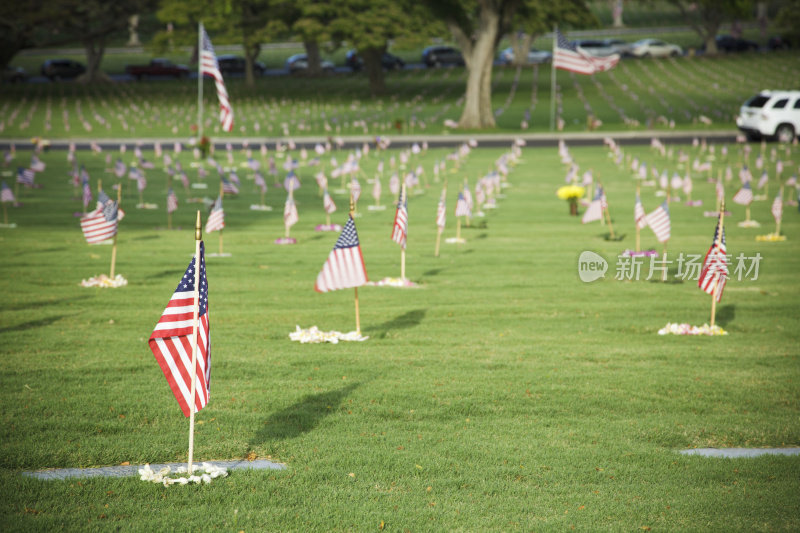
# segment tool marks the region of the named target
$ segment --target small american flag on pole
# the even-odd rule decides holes
[[[635,225],[637,229],[642,229],[647,226],[646,215],[638,193],[637,192],[634,210]]]
[[[392,240],[400,245],[404,249],[406,248],[407,240],[408,220],[407,199],[406,187],[402,187],[396,210],[392,233]]]
[[[316,280],[315,287],[316,292],[326,292],[334,290],[358,287],[364,285],[367,281],[367,275],[356,228],[352,216],[350,216],[342,231],[335,245]]]
[[[581,74],[593,74],[596,72],[608,70],[612,68],[619,62],[620,57],[617,53],[607,57],[593,57],[567,40],[565,36],[558,30],[555,31],[555,41],[552,65],[555,68],[566,70]]]
[[[171,213],[177,210],[178,204],[177,196],[175,195],[174,190],[170,187],[167,197],[167,213]]]
[[[227,194],[238,194],[239,191],[235,184],[230,181],[223,176],[220,176],[221,179],[223,192]]]
[[[727,265],[725,236],[724,227],[722,227],[722,214],[720,214],[715,230],[713,242],[704,259],[700,277],[698,283],[699,288],[708,294],[713,294],[717,288],[717,301],[721,300],[722,294],[729,274]]]
[[[284,210],[284,224],[286,228],[289,228],[298,222],[299,217],[296,205],[294,201],[292,193],[290,192],[287,197]]]
[[[779,193],[774,200],[771,208],[771,212],[773,215],[777,224],[781,221],[783,212],[783,204],[782,195]]]
[[[436,224],[440,232],[444,230],[446,222],[446,200],[445,196],[447,191],[443,190],[437,207]]]
[[[205,232],[208,233],[221,230],[225,227],[223,206],[222,201],[222,197],[218,197],[212,207],[207,220],[205,228]]]
[[[750,205],[754,199],[751,186],[750,181],[746,181],[740,190],[736,193],[732,199],[736,203],[742,205]]]
[[[469,206],[464,196],[463,191],[459,191],[455,209],[455,217],[466,216],[470,216]]]
[[[27,187],[32,187],[34,183],[35,175],[34,171],[30,169],[25,169],[19,166],[17,174],[17,182]]]
[[[224,82],[214,50],[213,46],[207,33],[201,23],[200,28],[202,46],[200,56],[200,72],[201,76],[205,74],[210,76],[214,79],[218,98],[220,106],[220,121],[223,131],[230,132],[233,128],[233,113]]]
[[[98,195],[97,208],[93,211],[81,219],[81,228],[88,243],[93,244],[104,241],[115,236],[117,232],[118,220],[118,207],[116,202],[108,197],[106,193],[102,191]]]
[[[193,328],[195,281],[195,267],[197,258],[193,258],[149,339],[149,345],[184,415],[188,418],[191,414],[190,403],[196,413],[208,403],[210,395],[210,329],[208,307],[208,288],[204,256],[204,245],[201,241],[199,258],[200,270],[199,275],[198,304],[199,308],[198,317],[199,321],[196,339],[197,353],[195,372],[192,372]],[[191,398],[192,374],[196,375],[196,388],[194,400]]]
[[[665,242],[670,239],[671,233],[670,213],[666,201],[664,201],[659,207],[646,216],[647,225],[649,225],[655,234],[658,241],[661,242]]]
[[[327,189],[324,190],[323,203],[324,209],[327,214],[331,214],[336,211],[336,206],[329,193]]]
[[[89,182],[88,175],[84,175],[82,181],[82,198],[84,209],[86,209],[92,200],[92,195],[91,188]]]
[[[602,187],[598,185],[593,198],[585,212],[581,220],[583,224],[603,219],[602,218],[603,210],[606,205],[605,195]]]
[[[0,194],[0,201],[4,203],[7,202],[15,202],[15,198],[12,190],[8,186],[4,180],[1,187],[2,191]]]

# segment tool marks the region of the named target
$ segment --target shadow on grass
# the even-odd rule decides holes
[[[384,339],[390,330],[407,329],[417,326],[421,323],[425,316],[427,309],[416,309],[408,312],[382,324],[376,327],[376,330],[373,334],[373,330],[370,327],[368,331],[371,337]]]
[[[55,322],[69,315],[60,315],[46,318],[27,322],[19,324],[18,325],[4,328],[0,328],[0,334],[19,331],[24,331],[48,326]]]
[[[44,300],[40,301],[6,305],[3,308],[4,311],[16,311],[30,309],[36,309],[44,307],[49,307],[61,304],[75,302],[81,300],[85,300],[91,297],[87,295],[70,298],[64,298],[56,300]]]
[[[715,319],[716,323],[723,327],[727,327],[728,324],[734,320],[736,308],[735,304],[731,304],[722,306],[717,309]]]
[[[443,271],[445,269],[441,268],[435,268],[437,269],[432,269],[427,271],[423,273],[423,277],[433,276],[437,275]]]
[[[249,444],[255,446],[274,440],[290,439],[312,430],[318,425],[323,418],[333,413],[342,402],[360,383],[356,382],[337,390],[306,395],[298,402],[280,411],[273,414],[265,421],[263,426],[254,436]]]

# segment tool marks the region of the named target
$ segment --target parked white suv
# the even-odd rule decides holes
[[[782,142],[792,142],[800,130],[800,91],[771,91],[765,90],[745,101],[736,120],[737,127],[751,140],[757,140],[763,137],[769,137]]]

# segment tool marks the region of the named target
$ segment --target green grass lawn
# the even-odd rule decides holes
[[[600,148],[572,148],[574,160],[604,183],[615,230],[624,240],[608,241],[599,222],[583,225],[554,194],[566,175],[555,149],[523,149],[523,160],[513,169],[498,208],[461,229],[466,245],[442,245],[441,257],[434,258],[436,204],[442,184],[434,182],[432,166],[450,152],[433,149],[412,162],[426,169],[420,192],[409,198],[408,277],[423,286],[417,290],[365,287],[359,291],[364,342],[303,346],[288,339],[296,325],[348,331],[354,328],[353,290],[315,294],[313,283],[337,236],[313,231],[325,218],[311,169],[301,168],[295,246],[278,246],[284,193],[269,180],[268,213],[248,209],[259,198],[244,168],[241,196],[225,200],[225,250],[232,258],[207,258],[212,339],[212,401],[196,418],[195,460],[265,457],[288,465],[284,472],[236,472],[207,486],[166,488],[133,478],[42,481],[21,477],[20,470],[186,460],[188,427],[146,342],[192,254],[195,205],[179,190],[178,230],[166,231],[164,171],[151,169],[143,199],[160,207],[152,211],[135,209],[135,186],[125,183],[116,270],[130,282],[122,289],[81,289],[79,280],[108,271],[111,248],[86,245],[72,212],[82,210],[68,177],[64,151],[46,152],[47,170],[37,178],[44,188],[20,193],[21,207],[8,209],[17,229],[0,229],[3,305],[0,309],[0,413],[0,517],[10,530],[274,530],[504,531],[578,528],[584,530],[797,530],[800,526],[800,464],[795,456],[732,460],[682,456],[678,450],[695,447],[775,447],[800,445],[797,280],[800,263],[800,219],[796,207],[786,206],[782,243],[756,242],[755,236],[772,231],[771,200],[754,202],[751,215],[763,228],[739,228],[745,209],[732,203],[726,225],[729,256],[762,254],[758,279],[730,280],[716,317],[729,336],[700,338],[656,335],[667,322],[707,323],[711,298],[671,269],[669,282],[614,280],[616,255],[633,246],[634,179]],[[390,155],[371,152],[360,165],[369,177],[385,158],[383,212],[367,212],[371,187],[364,181],[357,225],[370,279],[399,275],[399,248],[390,239],[394,211],[387,184]],[[712,241],[715,219],[702,216],[714,203],[714,185],[695,175],[693,197],[706,203],[697,209],[674,201],[668,254],[704,254]],[[457,172],[449,172],[447,238],[455,235],[453,211],[458,184],[466,177],[472,187],[503,151],[477,148]],[[578,277],[577,258],[585,249],[597,252],[611,263],[605,279],[583,284]],[[108,187],[115,181],[101,155],[79,152],[77,160]],[[668,173],[685,170],[645,147],[626,149],[626,153]],[[648,213],[664,201],[646,186],[641,198]],[[792,162],[783,178],[797,171],[798,154],[778,149],[776,156]],[[344,223],[347,198],[337,194],[334,222]],[[643,230],[642,246],[661,249],[649,229]],[[218,235],[205,236],[209,253],[217,250]],[[731,164],[738,167],[741,147],[731,146]],[[712,105],[713,97],[697,97],[697,106]],[[16,164],[30,155],[18,149]],[[695,159],[698,149],[681,147]]]
[[[624,60],[612,71],[586,76],[557,71],[557,118],[564,132],[586,132],[590,120],[600,120],[595,129],[601,132],[686,129],[703,130],[735,129],[735,116],[744,101],[762,89],[793,88],[800,73],[800,56],[788,53],[755,54],[709,58],[683,58],[663,60]],[[352,135],[439,134],[451,132],[445,121],[457,121],[462,113],[466,71],[458,69],[410,70],[387,74],[387,96],[373,100],[363,75],[340,74],[319,79],[268,77],[258,79],[256,89],[248,89],[241,78],[226,81],[235,114],[234,137],[284,137]],[[41,83],[2,87],[0,94],[0,138],[100,138],[193,137],[197,120],[197,82],[165,80],[86,86],[73,83]],[[493,77],[493,106],[499,133],[550,132],[551,72],[548,65],[523,69],[496,68]],[[212,82],[205,83],[204,130],[215,138],[224,138],[216,118],[217,101]]]

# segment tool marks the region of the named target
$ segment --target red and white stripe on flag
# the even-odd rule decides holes
[[[334,290],[358,287],[367,283],[367,275],[355,225],[351,215],[345,225],[335,245],[316,280],[315,287],[316,292],[326,292]]]
[[[230,132],[233,128],[233,113],[229,98],[213,47],[209,38],[205,30],[201,25],[200,29],[201,33],[202,47],[200,55],[200,75],[209,74],[214,80],[220,107],[220,121],[223,131]]]
[[[638,195],[637,196],[634,211],[634,216],[635,220],[636,228],[640,230],[647,226],[646,218],[646,214],[644,210],[643,206]]]
[[[782,196],[779,194],[775,199],[771,207],[771,212],[773,215],[776,223],[781,221],[782,217],[783,209],[783,205]]]
[[[291,196],[288,197],[286,202],[284,212],[284,223],[285,227],[289,228],[295,224],[299,221],[299,217],[296,205]]]
[[[404,187],[401,191],[401,197],[398,203],[391,236],[392,240],[400,245],[404,250],[406,247],[407,239],[408,219],[407,204],[405,195],[406,191]]]
[[[581,74],[593,74],[596,72],[609,70],[615,66],[619,61],[620,57],[617,53],[607,57],[593,57],[567,40],[566,38],[560,31],[556,30],[556,43],[554,48],[552,65],[553,67]]]
[[[161,368],[168,383],[185,416],[190,416],[190,404],[194,405],[194,412],[201,410],[208,402],[210,395],[210,329],[208,309],[208,289],[205,273],[204,246],[201,241],[200,260],[200,277],[198,323],[196,340],[197,346],[197,354],[195,370],[195,396],[193,401],[191,396],[192,380],[192,336],[193,332],[195,257],[191,262],[162,315],[149,339],[149,346]]]
[[[711,246],[704,259],[700,277],[698,283],[699,288],[708,294],[714,294],[715,290],[717,291],[717,302],[721,300],[723,291],[729,274],[727,263],[727,255],[724,228],[721,228],[720,220],[718,218],[718,223],[715,229],[714,239]]]
[[[650,226],[659,242],[665,242],[670,239],[671,233],[671,225],[669,211],[666,202],[665,202],[645,217],[647,224]]]
[[[437,207],[436,224],[440,231],[444,230],[446,223],[446,207],[444,197],[439,202]]]
[[[102,208],[99,208],[89,213],[85,217],[81,218],[81,228],[85,238],[89,244],[94,244],[102,242],[115,236],[117,232],[118,220],[118,216],[111,220],[107,220]]]

